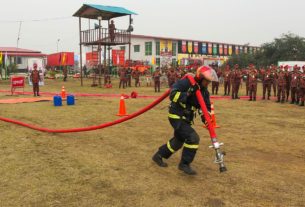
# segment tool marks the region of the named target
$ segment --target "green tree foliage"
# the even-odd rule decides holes
[[[231,67],[236,64],[239,64],[243,68],[247,67],[251,63],[255,64],[257,67],[268,66],[272,64],[277,65],[278,61],[305,61],[305,38],[291,33],[283,34],[280,38],[276,38],[273,42],[263,44],[260,49],[260,50],[253,54],[246,54],[232,55],[227,62]]]

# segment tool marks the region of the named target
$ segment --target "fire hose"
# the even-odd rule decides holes
[[[54,133],[66,133],[79,132],[90,131],[104,128],[118,124],[134,118],[142,114],[151,109],[157,105],[165,99],[169,95],[170,89],[161,96],[150,104],[136,112],[133,113],[128,116],[118,119],[114,121],[94,126],[85,127],[81,128],[61,129],[52,129],[40,127],[29,124],[19,121],[7,118],[1,117],[0,118],[2,121],[19,125],[35,130],[43,132]],[[215,161],[214,162],[219,165],[220,172],[224,172],[228,170],[225,166],[223,158],[225,153],[221,151],[220,146],[224,144],[217,141],[217,136],[215,130],[211,124],[211,120],[200,90],[196,90],[196,96],[197,98],[204,116],[208,124],[207,128],[209,132],[212,144],[209,148],[214,148],[216,153]],[[188,78],[188,79],[193,87],[197,83],[191,75],[187,75],[183,78]]]
[[[81,128],[63,129],[54,129],[44,128],[36,126],[19,121],[2,117],[0,117],[0,120],[11,123],[23,126],[29,128],[39,131],[51,133],[64,133],[79,132],[90,131],[104,128],[118,124],[134,118],[142,114],[151,109],[155,106],[161,102],[169,95],[170,91],[171,90],[168,90],[161,96],[150,104],[136,112],[133,113],[128,116],[118,119],[114,121],[94,126],[85,127]]]
[[[221,151],[220,146],[224,144],[223,143],[219,143],[217,139],[217,136],[214,128],[211,123],[211,119],[205,103],[201,93],[200,90],[197,90],[196,92],[196,96],[199,103],[205,119],[206,120],[208,124],[207,128],[209,132],[212,144],[210,147],[215,149],[216,156],[215,157],[215,161],[213,161],[217,164],[219,164],[219,168],[220,172],[224,172],[228,170],[227,169],[224,163],[224,157],[225,153]],[[185,78],[189,78],[188,79],[193,87],[196,83],[197,84],[193,76],[187,74]]]

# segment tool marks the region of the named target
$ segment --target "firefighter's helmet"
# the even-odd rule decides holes
[[[218,80],[219,82],[218,77],[215,71],[215,70],[208,66],[200,66],[197,70],[196,75],[195,77],[196,81],[200,82],[204,79],[205,79],[209,81],[213,81],[218,82]]]

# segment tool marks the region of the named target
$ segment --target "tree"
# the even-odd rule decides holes
[[[260,49],[260,50],[253,54],[244,54],[235,55],[231,56],[227,62],[231,67],[235,64],[239,64],[241,67],[245,67],[252,63],[259,67],[264,67],[268,66],[272,64],[277,65],[278,61],[305,61],[305,38],[291,33],[284,34],[279,38],[275,38],[273,42],[263,44]]]

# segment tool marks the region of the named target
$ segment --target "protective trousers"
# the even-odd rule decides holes
[[[159,149],[159,153],[162,157],[167,159],[174,153],[179,150],[183,146],[182,156],[181,159],[181,163],[188,165],[192,162],[196,154],[196,152],[198,148],[200,139],[199,136],[189,123],[181,119],[175,119],[169,118],[170,123],[174,129],[174,137],[167,142],[167,144],[162,145]]]

